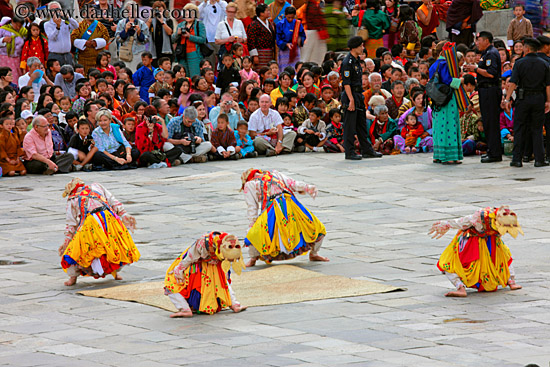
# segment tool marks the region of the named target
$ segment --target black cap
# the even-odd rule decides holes
[[[536,38],[541,44],[542,45],[550,45],[550,37],[549,37],[542,35]]]
[[[537,51],[540,47],[541,46],[540,42],[533,38],[525,38],[523,42],[524,44],[525,45],[529,47],[532,51]]]
[[[349,49],[353,49],[358,47],[363,44],[364,41],[362,37],[358,36],[354,36],[349,39],[347,45]]]

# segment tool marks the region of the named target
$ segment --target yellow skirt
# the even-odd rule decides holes
[[[294,196],[287,193],[276,198],[258,218],[253,226],[248,232],[245,241],[245,246],[254,246],[259,253],[262,260],[269,262],[273,260],[282,260],[294,257],[303,254],[311,249],[314,243],[322,236],[326,235],[326,229],[322,222],[304,206]]]
[[[442,254],[437,265],[439,270],[458,275],[466,287],[476,288],[480,291],[493,291],[497,289],[499,285],[505,287],[510,277],[509,265],[512,263],[511,253],[508,247],[504,244],[499,236],[477,237],[478,236],[465,237],[460,230]]]
[[[174,293],[180,293],[187,301],[190,307],[195,311],[209,314],[213,314],[223,309],[232,305],[226,274],[222,270],[220,261],[211,262],[202,260],[192,264],[184,272],[184,284],[179,284],[174,275],[173,270],[187,254],[186,249],[172,264],[166,272],[165,281],[165,294]]]
[[[107,262],[115,265],[130,264],[139,260],[140,254],[131,237],[128,231],[120,219],[115,218],[109,211],[105,211],[91,214],[87,216],[83,224],[79,229],[67,247],[62,257],[62,266],[66,273],[68,266],[77,264],[85,268],[89,267],[94,259],[104,256]]]

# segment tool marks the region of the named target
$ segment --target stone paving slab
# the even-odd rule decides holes
[[[548,367],[550,360],[549,220],[550,170],[526,165],[521,169],[511,169],[507,162],[481,166],[478,157],[467,157],[460,167],[432,165],[430,155],[394,156],[356,162],[344,161],[341,155],[314,153],[248,160],[188,165],[170,169],[80,173],[87,182],[103,182],[139,221],[134,237],[143,259],[123,271],[124,281],[82,279],[72,288],[63,287],[64,276],[56,250],[63,241],[65,202],[61,197],[62,188],[74,174],[0,179],[0,256],[0,260],[25,260],[23,265],[0,266],[0,362],[7,366],[147,366],[376,366],[482,366],[517,367],[532,363]],[[190,319],[171,320],[168,312],[140,304],[79,296],[76,291],[163,279],[166,268],[193,241],[207,230],[228,230],[243,238],[247,231],[246,207],[239,189],[241,172],[251,166],[279,170],[318,186],[320,195],[315,201],[306,197],[301,200],[325,223],[328,233],[321,253],[332,258],[327,264],[311,263],[304,256],[288,262],[308,270],[370,280],[407,288],[400,292],[252,308],[240,314],[225,311],[213,316],[200,315]],[[505,239],[513,254],[517,278],[524,290],[483,293],[470,292],[468,299],[447,299],[442,295],[452,287],[434,266],[440,254],[452,238],[452,233],[437,241],[426,236],[432,221],[472,214],[477,208],[510,204],[517,212],[526,236]]]

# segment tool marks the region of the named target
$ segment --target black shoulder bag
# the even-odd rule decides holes
[[[426,92],[432,103],[432,108],[438,111],[449,103],[453,95],[453,91],[451,87],[444,83],[440,82],[441,77],[439,71],[440,62],[437,67],[435,72],[431,80],[427,83],[426,88]]]

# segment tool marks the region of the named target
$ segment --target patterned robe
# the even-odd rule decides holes
[[[96,58],[99,52],[104,50],[104,48],[97,49],[88,47],[84,50],[78,50],[77,57],[77,62],[83,65],[85,70],[86,76],[89,68],[95,67],[96,63]],[[110,40],[108,31],[102,23],[98,22],[97,26],[92,34],[88,40],[92,40],[96,38],[100,38],[104,39],[107,44]],[[71,37],[71,42],[74,46],[74,40],[81,39],[88,28],[90,24],[86,19],[79,23],[79,27],[72,32]]]

